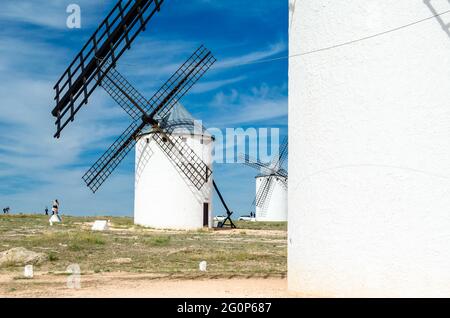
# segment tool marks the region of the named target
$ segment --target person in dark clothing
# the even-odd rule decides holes
[[[59,203],[57,199],[55,199],[52,204],[52,215],[58,215],[59,209]]]
[[[48,216],[49,214],[49,210],[47,206],[45,209],[45,215]]]

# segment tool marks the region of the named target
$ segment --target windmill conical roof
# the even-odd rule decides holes
[[[191,113],[180,103],[177,103],[172,109],[166,116],[159,120],[161,128],[168,132],[182,133],[191,134],[197,134],[210,135],[200,121],[193,117]],[[148,133],[151,131],[151,127],[142,132],[144,133]]]

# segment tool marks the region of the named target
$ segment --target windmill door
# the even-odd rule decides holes
[[[203,225],[204,227],[208,227],[209,225],[209,205],[208,203],[204,203],[203,206]]]

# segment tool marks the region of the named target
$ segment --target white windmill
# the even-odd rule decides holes
[[[213,138],[202,131],[198,134],[176,131],[180,123],[173,125],[173,120],[181,117],[175,114],[188,113],[177,103],[209,69],[216,61],[211,52],[202,45],[187,60],[150,99],[144,98],[116,69],[116,64],[124,53],[130,49],[132,44],[140,33],[145,31],[150,20],[159,12],[164,1],[136,1],[130,0],[125,3],[118,1],[111,11],[80,51],[54,86],[56,105],[52,111],[57,129],[54,137],[59,138],[63,130],[74,120],[77,113],[88,104],[90,97],[99,85],[124,109],[131,118],[130,125],[84,175],[83,180],[95,194],[133,148],[137,145],[137,153],[136,222],[142,225],[169,228],[191,229],[211,225],[211,188],[215,189],[229,216],[221,226],[228,221],[230,226],[234,227],[231,217],[232,213],[228,208],[212,177],[211,160],[211,153]],[[144,150],[146,143],[154,153],[147,158],[148,152]],[[146,160],[151,162],[156,166],[142,165]],[[189,115],[183,119],[192,119]]]
[[[153,228],[187,230],[212,227],[212,193],[215,188],[230,217],[232,213],[227,207],[212,177],[212,154],[214,139],[198,121],[178,102],[214,63],[216,58],[202,45],[170,78],[151,99],[147,100],[113,67],[103,76],[102,87],[135,121],[84,176],[85,183],[95,192],[102,184],[132,147],[136,145],[135,196],[135,224]],[[230,225],[234,226],[229,217]]]
[[[197,229],[205,226],[212,227],[212,200],[213,186],[211,177],[199,190],[188,177],[179,170],[175,161],[170,158],[157,141],[152,137],[159,132],[150,127],[141,133],[137,140],[135,170],[135,203],[134,215],[136,224],[153,228],[174,229]],[[168,115],[161,121],[160,126],[164,131],[169,132],[172,138],[180,140],[187,146],[184,151],[190,148],[212,172],[212,154],[214,139],[192,116],[179,102]]]
[[[214,63],[216,58],[202,45],[149,100],[144,97],[113,67],[106,71],[110,63],[106,63],[101,86],[132,118],[132,124],[110,147],[100,159],[88,170],[83,179],[93,192],[97,191],[127,154],[135,147],[136,151],[135,194],[135,223],[143,226],[162,229],[170,229],[189,230],[212,226],[212,193],[214,189],[219,193],[217,186],[212,178],[212,152],[214,139],[198,121],[178,102]],[[232,214],[219,194],[228,214]],[[234,226],[229,217],[230,225]]]
[[[293,15],[289,39],[289,52],[322,52],[308,55],[308,59],[289,58],[289,108],[291,159],[296,162],[289,174],[299,186],[289,189],[288,287],[291,291],[323,297],[447,297],[450,293],[450,213],[450,179],[450,118],[448,81],[450,65],[450,27],[449,2],[436,0],[354,1],[299,0]],[[334,43],[336,49],[331,49],[328,43]],[[330,20],[337,22],[330,28]]]
[[[281,222],[287,221],[288,199],[287,200],[288,184],[288,175],[287,170],[283,168],[287,158],[288,152],[288,140],[286,137],[283,142],[278,156],[274,158],[270,164],[263,163],[256,159],[251,158],[247,155],[241,156],[245,165],[258,169],[261,173],[256,176],[256,197],[253,204],[256,206],[256,221]]]

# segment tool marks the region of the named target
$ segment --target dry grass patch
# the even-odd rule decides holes
[[[48,261],[36,267],[36,272],[51,273],[64,273],[69,264],[79,264],[83,273],[103,273],[114,272],[143,273],[151,275],[174,275],[179,278],[206,277],[276,276],[285,275],[287,268],[286,264],[287,252],[287,236],[285,223],[263,223],[237,222],[239,230],[162,231],[134,226],[132,218],[108,217],[77,217],[63,216],[63,223],[50,227],[46,216],[0,216],[0,233],[2,240],[0,251],[16,247],[24,247],[35,252],[43,252],[48,255]],[[111,220],[111,230],[104,232],[91,232],[88,225],[97,219]],[[208,272],[199,274],[198,268],[199,262],[204,260],[208,261]],[[131,259],[131,262],[117,262],[118,259]],[[8,272],[9,268],[0,270]]]

